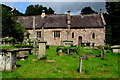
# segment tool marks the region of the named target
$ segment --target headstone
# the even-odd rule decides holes
[[[38,59],[44,59],[46,56],[46,43],[48,43],[44,41],[40,41],[38,42],[39,46]]]
[[[105,55],[104,53],[106,53],[104,51],[104,47],[101,47],[101,57],[103,61]]]
[[[82,70],[82,57],[81,55],[80,60],[79,71],[81,74]]]
[[[68,47],[67,52],[68,56],[70,53],[70,49]]]

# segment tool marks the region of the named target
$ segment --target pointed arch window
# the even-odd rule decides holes
[[[92,39],[95,39],[95,33],[92,33]]]

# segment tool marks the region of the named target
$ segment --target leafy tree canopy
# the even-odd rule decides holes
[[[96,10],[95,12],[91,7],[86,7],[82,9],[81,14],[97,14]]]
[[[13,9],[8,6],[2,4],[2,37],[14,37],[16,40],[21,41],[23,40],[24,34],[25,29],[20,25],[21,24],[16,23],[15,19],[15,15],[20,15],[19,12],[15,14],[13,10],[13,12],[10,11]]]
[[[40,15],[42,12],[42,10],[45,10],[45,13],[48,14],[54,14],[54,11],[50,6],[47,10],[47,7],[43,7],[42,5],[31,5],[27,7],[25,14],[27,16],[36,15]]]

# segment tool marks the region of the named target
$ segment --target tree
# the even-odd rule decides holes
[[[24,14],[19,12],[19,11],[15,9],[13,12],[13,16],[24,16]]]
[[[23,40],[24,34],[25,29],[20,25],[21,24],[16,23],[14,13],[11,12],[12,8],[10,8],[10,7],[3,4],[2,5],[2,37],[14,37],[16,40],[21,41]]]
[[[31,5],[27,7],[25,14],[26,16],[37,15],[41,15],[42,14],[42,10],[45,10],[45,13],[48,14],[54,14],[54,10],[51,8],[47,9],[47,7],[43,7],[42,5]]]
[[[95,12],[91,7],[86,7],[82,9],[81,14],[97,14],[96,10]]]
[[[108,16],[106,20],[107,26],[109,26],[110,29],[111,27],[111,32],[112,36],[111,34],[112,40],[111,42],[113,46],[114,45],[118,44],[116,45],[120,44],[120,36],[119,38],[120,34],[120,15],[119,17],[120,13],[120,1],[118,2],[106,2],[106,6],[105,6],[108,13]]]
[[[48,14],[54,14],[54,10],[52,10],[51,6],[48,10]]]
[[[106,38],[105,43],[111,45],[112,45],[112,32],[111,34],[112,29],[110,25],[108,25],[109,18],[108,20],[109,17],[107,13],[103,13],[104,18],[107,25],[106,26]]]
[[[97,14],[96,10],[95,12],[91,7],[86,7],[82,9],[81,14]]]
[[[13,12],[13,16],[23,16],[24,14],[19,12],[19,11],[14,8]],[[13,10],[12,9],[12,8],[3,4],[0,4],[3,8],[5,8],[9,11]]]

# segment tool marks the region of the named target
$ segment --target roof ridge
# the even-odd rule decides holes
[[[92,16],[97,15],[101,15],[99,14],[81,14],[79,15],[70,15],[73,16],[89,16],[92,15],[90,16],[94,15]]]
[[[89,16],[92,15],[90,16],[94,15],[92,16],[97,15],[101,15],[99,14],[81,14],[79,15],[70,15],[73,16]],[[40,15],[32,15],[30,16],[16,16],[19,17],[27,17],[38,16],[42,16]],[[66,14],[45,14],[48,15],[68,15]]]

